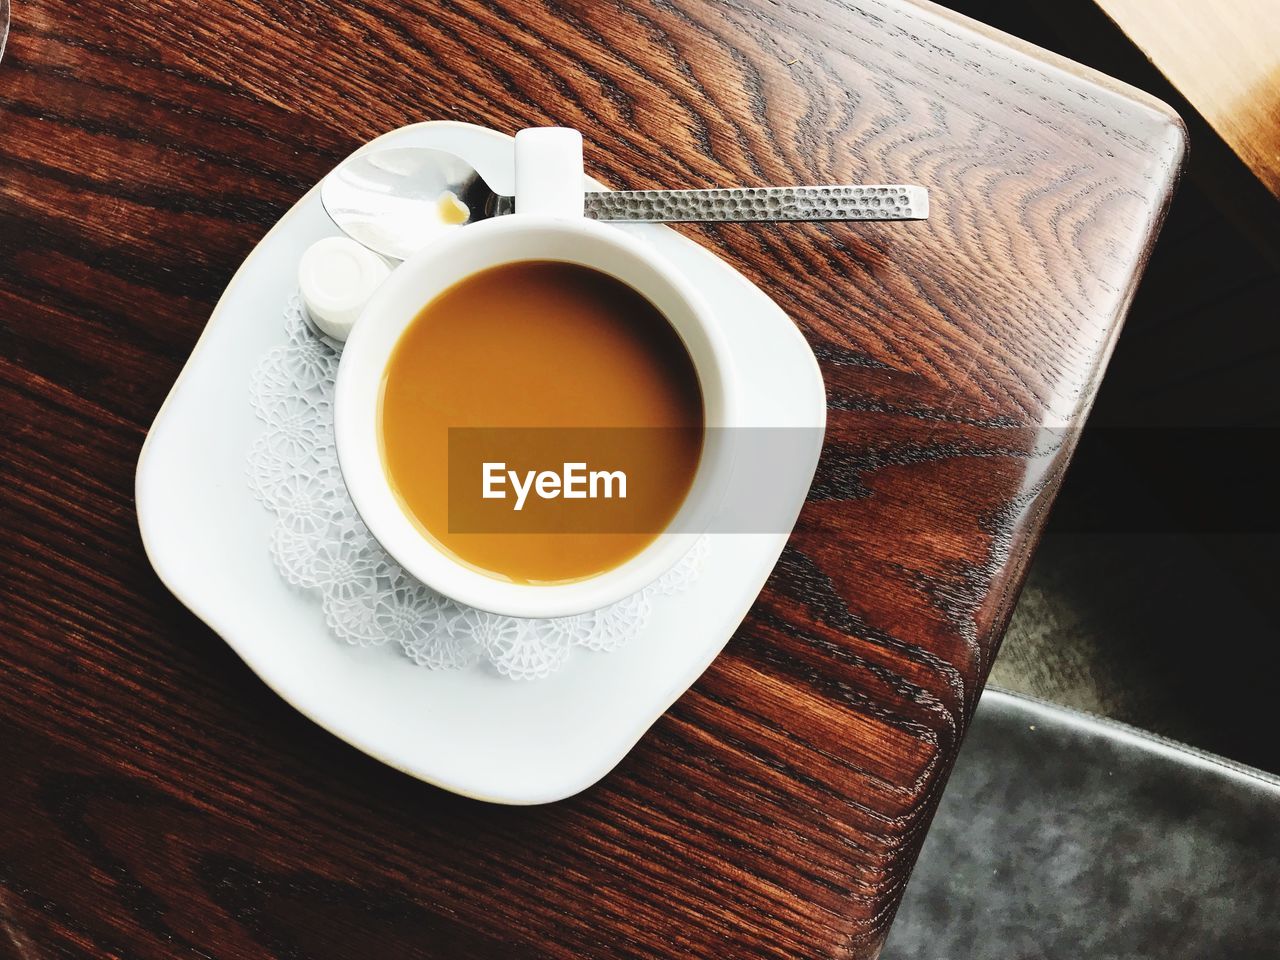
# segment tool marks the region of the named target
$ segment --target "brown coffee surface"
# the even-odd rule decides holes
[[[428,303],[406,329],[391,354],[382,388],[378,422],[384,465],[403,509],[427,537],[464,564],[497,578],[524,583],[554,584],[581,580],[617,567],[644,549],[670,523],[688,494],[701,456],[704,416],[702,396],[695,368],[679,336],[658,309],[628,285],[590,268],[550,261],[525,261],[496,267],[466,277]],[[562,472],[565,462],[585,463],[585,470],[625,471],[628,495],[577,499],[542,498],[531,488],[520,511],[514,510],[516,494],[510,481],[501,486],[505,499],[482,498],[482,459],[502,462],[524,480],[529,470]]]

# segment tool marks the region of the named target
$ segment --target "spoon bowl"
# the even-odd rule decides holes
[[[322,181],[321,200],[330,217],[351,238],[378,253],[402,261],[436,237],[455,226],[489,218],[507,210],[499,209],[503,200],[510,206],[510,200],[495,193],[472,166],[454,153],[429,148],[414,147],[384,149],[362,153],[346,161]]]

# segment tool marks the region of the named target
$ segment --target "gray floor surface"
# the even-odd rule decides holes
[[[1273,535],[1097,534],[1050,532],[1041,545],[989,680],[996,685],[1137,726],[1275,773],[1280,773],[1280,725],[1275,708],[1280,692],[1280,652],[1274,596],[1256,576],[1270,577],[1280,550],[1280,537]]]

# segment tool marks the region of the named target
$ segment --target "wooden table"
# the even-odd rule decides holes
[[[117,957],[873,957],[882,943],[1167,202],[1184,147],[1178,119],[1144,95],[939,10],[903,1],[631,0],[542,4],[524,0],[197,3],[192,0],[142,0],[127,7],[35,0],[21,4],[0,75],[0,392],[3,399],[3,732],[0,736],[0,921],[17,955]],[[232,272],[269,225],[337,160],[368,136],[425,117],[471,120],[504,130],[554,122],[584,129],[590,170],[618,187],[916,180],[934,189],[928,223],[689,229],[775,296],[800,325],[822,362],[830,403],[829,445],[808,505],[771,582],[723,655],[606,780],[571,800],[540,808],[498,808],[450,796],[380,765],[295,715],[160,586],[141,550],[131,495],[133,467],[147,428]]]
[[[1176,88],[1272,194],[1280,200],[1280,5],[1271,0],[1217,0],[1188,3],[1177,0],[1094,0],[1098,5]]]

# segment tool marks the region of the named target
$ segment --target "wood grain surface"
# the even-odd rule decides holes
[[[1216,0],[1212,2],[1186,3],[1175,0],[1094,0],[1208,122],[1274,196],[1280,199],[1280,5],[1270,0]]]
[[[3,407],[3,672],[0,676],[0,955],[43,957],[875,957],[886,933],[1168,199],[1184,147],[1180,123],[1164,107],[1136,92],[935,8],[900,1],[694,0],[238,2],[22,2],[0,73],[0,396]],[[164,589],[148,566],[136,531],[131,474],[147,428],[232,272],[267,228],[337,160],[366,138],[407,122],[438,117],[475,121],[506,131],[553,122],[583,129],[590,172],[628,188],[845,181],[926,183],[934,192],[929,222],[685,228],[770,292],[799,324],[821,361],[830,401],[829,443],[808,506],[768,586],[723,655],[606,780],[573,799],[541,808],[505,809],[450,796],[379,765],[296,715]]]

